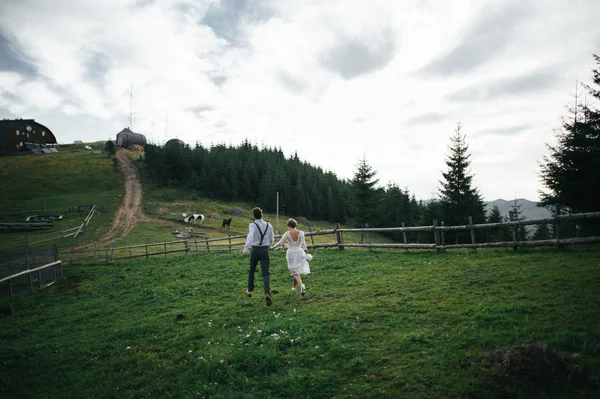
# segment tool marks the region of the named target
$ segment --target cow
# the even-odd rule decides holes
[[[194,222],[199,221],[199,224],[202,224],[205,218],[203,214],[194,214],[189,216],[188,217],[186,213],[183,213],[182,216],[183,219],[182,219],[184,223],[190,223]]]

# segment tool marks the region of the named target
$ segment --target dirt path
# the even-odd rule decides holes
[[[89,245],[100,246],[106,246],[115,242],[129,233],[138,222],[153,222],[171,226],[177,226],[177,224],[159,219],[149,217],[143,213],[142,206],[143,191],[138,169],[133,160],[128,156],[128,152],[124,150],[120,150],[115,154],[120,166],[120,171],[124,186],[124,193],[122,202],[116,214],[110,229],[99,241]]]

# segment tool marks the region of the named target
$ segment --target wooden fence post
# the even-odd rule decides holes
[[[32,291],[33,293],[33,289],[32,282],[31,273],[27,273],[28,286],[30,294]]]
[[[445,230],[441,230],[441,235],[440,233],[441,239],[441,245],[444,246],[445,246]],[[445,223],[443,220],[441,223],[442,228],[444,225],[445,227]]]
[[[402,234],[403,234],[403,238],[404,244],[407,244],[407,236],[406,231],[403,231]],[[401,226],[404,228],[406,227],[405,222],[404,223],[403,221]],[[408,252],[408,248],[405,248],[405,252]]]
[[[52,249],[54,256],[54,261],[58,261],[59,259],[59,249],[57,244],[53,244]]]
[[[470,228],[471,242],[472,244],[476,244],[475,233],[472,216],[468,216],[468,219]],[[473,251],[476,252],[477,250],[477,248],[473,248]]]
[[[369,232],[367,231],[366,230],[367,244],[370,245],[371,244]],[[369,224],[367,223],[365,223],[365,228],[367,229],[369,228]],[[369,246],[369,250],[371,251],[373,249]]]
[[[361,233],[360,244],[363,244],[364,242],[364,230],[363,230],[365,226],[365,224],[362,224],[361,227]]]
[[[559,228],[556,217],[560,215],[560,208],[558,204],[554,204],[554,222],[553,227],[555,236],[556,244],[557,249],[559,245]]]
[[[115,245],[113,244],[111,251],[111,263],[114,263],[114,257]]]
[[[12,283],[12,279],[9,279],[8,284],[9,282],[9,299],[11,299],[11,301],[13,296]]]
[[[311,234],[310,236],[313,247],[315,245],[314,242],[314,236],[312,234],[312,227],[309,223],[308,227],[309,231]]]
[[[164,242],[164,252],[166,258],[167,256],[167,245],[165,240]]]
[[[207,249],[207,252],[210,252],[209,244],[208,239],[207,237],[205,240],[205,241]]]
[[[189,253],[188,240],[186,237],[184,240],[184,250],[185,254],[188,254]]]
[[[195,252],[198,252],[198,247],[197,238],[194,238],[195,248]]]
[[[228,233],[229,248],[229,252],[232,252],[232,248],[231,233]]]
[[[38,272],[38,282],[39,288],[41,291],[42,286],[41,269],[39,269]]]
[[[133,257],[132,256],[132,253],[131,246],[129,246],[129,258]]]
[[[145,248],[145,255],[147,261],[148,259],[148,243],[146,243]]]
[[[343,240],[340,230],[339,232],[340,227],[340,223],[336,223],[335,228],[336,231],[337,245],[339,249],[340,250],[344,250],[343,241]]]
[[[442,250],[440,247],[440,232],[438,228],[438,224],[437,220],[433,220],[434,241],[434,242],[437,252],[441,252]]]

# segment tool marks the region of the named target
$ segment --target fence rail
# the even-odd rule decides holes
[[[25,276],[27,280],[27,287],[29,292],[34,292],[34,283],[37,283],[38,289],[42,289],[44,282],[42,275],[42,271],[52,267],[52,278],[50,279],[46,278],[46,281],[51,280],[51,283],[46,285],[54,283],[58,277],[62,277],[63,273],[62,268],[62,263],[60,260],[32,269],[28,269],[1,279],[0,280],[0,286],[7,286],[8,298],[12,299],[15,293],[15,288],[13,285],[13,281]],[[23,284],[19,285],[22,287]]]
[[[342,228],[337,223],[334,229],[305,232],[305,236],[310,237],[311,242],[306,244],[310,248],[337,248],[341,250],[348,248],[375,248],[422,249],[442,251],[448,249],[469,248],[467,249],[485,248],[554,246],[599,243],[600,237],[594,236],[589,237],[559,238],[557,228],[555,237],[551,239],[530,241],[519,241],[514,233],[513,240],[501,242],[476,242],[474,231],[480,229],[509,228],[513,229],[528,225],[552,224],[556,225],[567,222],[600,218],[600,212],[556,216],[543,219],[480,224],[470,224],[455,226],[441,226],[434,220],[432,226],[410,226],[378,228]],[[112,262],[143,257],[147,259],[152,256],[167,256],[171,254],[202,252],[224,252],[241,251],[245,243],[246,235],[231,235],[226,237],[216,238],[207,238],[193,237],[159,243],[150,243],[119,247],[85,250],[70,250],[62,251],[57,255],[67,263],[83,262]],[[444,232],[466,230],[471,232],[471,243],[449,244],[445,243]],[[398,232],[402,233],[403,242],[389,243],[383,243],[371,242],[370,233],[385,233],[388,232]],[[408,242],[407,232],[433,232],[433,242]],[[353,233],[360,232],[362,237],[359,243],[344,241],[344,233]],[[335,241],[323,243],[314,243],[313,236],[334,235]],[[276,235],[277,239],[282,236]]]

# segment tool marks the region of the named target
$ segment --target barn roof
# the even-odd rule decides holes
[[[117,146],[127,147],[131,145],[136,144],[142,145],[146,144],[146,137],[142,134],[133,132],[127,127],[120,131],[117,135]]]

